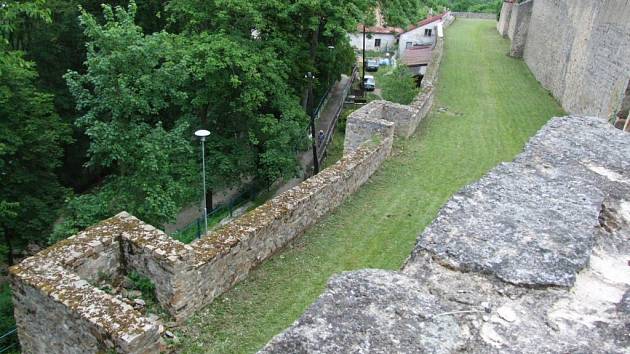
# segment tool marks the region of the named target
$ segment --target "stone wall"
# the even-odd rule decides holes
[[[361,186],[375,172],[391,151],[394,131],[394,123],[374,120],[379,134],[375,137],[372,131],[366,131],[362,143],[344,156],[338,163],[211,234],[189,245],[174,240],[161,231],[125,213],[121,214],[47,249],[10,269],[18,331],[23,351],[31,353],[95,353],[112,349],[124,353],[146,353],[160,351],[158,323],[144,317],[120,296],[112,296],[89,284],[100,277],[135,271],[151,279],[156,287],[156,294],[160,305],[178,320],[183,320],[246,276],[250,270],[338,206]]]
[[[529,0],[519,4],[514,4],[509,23],[508,36],[511,40],[510,56],[518,58],[523,57],[523,52],[527,38],[527,35],[531,18],[534,0]]]
[[[381,135],[351,151],[336,164],[209,235],[189,245],[185,245],[126,213],[122,213],[51,247],[25,260],[10,270],[19,338],[24,351],[30,353],[95,353],[112,349],[122,353],[150,353],[160,351],[158,324],[143,316],[121,297],[110,295],[88,283],[100,276],[135,271],[150,278],[156,286],[156,294],[160,305],[179,321],[183,320],[246,276],[250,270],[338,206],[368,180],[391,152],[394,126],[392,122],[382,121]]]
[[[497,23],[497,30],[501,36],[506,37],[508,33],[510,19],[512,10],[514,3],[510,0],[504,0],[501,10],[499,20]]]
[[[611,118],[619,109],[630,78],[630,34],[630,3],[626,0],[561,0],[545,1],[533,0],[520,5],[518,16],[514,21],[514,39],[510,54],[514,56],[520,56],[521,52],[525,61],[538,81],[556,97],[568,113]],[[500,23],[509,23],[511,18],[507,3],[503,3],[506,10],[502,12]],[[530,20],[522,16],[522,6],[532,7]],[[499,32],[504,35],[500,25]]]
[[[27,353],[95,353],[111,349],[126,353],[143,353],[159,351],[159,340],[158,325],[141,316],[133,307],[122,300],[90,285],[88,281],[94,280],[99,273],[110,275],[119,271],[121,263],[120,249],[121,235],[127,227],[114,218],[106,221],[66,240],[62,241],[15,266],[10,268],[10,273],[16,322],[22,350]]]
[[[463,12],[451,12],[451,14],[457,18],[478,19],[492,20],[496,20],[496,14],[492,13],[485,13]]]

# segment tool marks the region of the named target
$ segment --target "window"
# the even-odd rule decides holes
[[[380,47],[381,45],[381,39],[375,39],[375,47]]]
[[[406,46],[405,48],[407,49],[412,47],[413,45],[413,43],[411,42],[406,42]]]
[[[432,34],[432,29],[425,29],[425,36],[431,36]]]

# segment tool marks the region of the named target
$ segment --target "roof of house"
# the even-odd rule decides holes
[[[437,21],[441,21],[442,19],[446,14],[446,13],[442,14],[441,14],[429,17],[428,18],[421,21],[414,25],[410,25],[406,30],[401,33],[404,33],[409,32],[417,28],[422,27],[429,24]]]
[[[416,46],[406,49],[402,57],[402,63],[408,66],[428,65],[430,63],[432,55],[432,45],[425,45],[421,46]]]
[[[403,29],[398,27],[378,26],[369,26],[365,27],[365,33],[386,34],[397,34],[402,33],[405,31]],[[359,32],[363,32],[363,24],[358,24],[357,27],[357,31]]]

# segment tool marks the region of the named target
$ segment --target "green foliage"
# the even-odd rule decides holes
[[[405,65],[399,65],[394,69],[392,70],[387,67],[384,67],[379,70],[375,76],[377,84],[377,87],[381,88],[382,98],[389,101],[403,104],[407,104],[411,103],[420,90],[416,85],[416,81]]]
[[[150,301],[155,304],[157,301],[157,297],[155,291],[155,286],[149,278],[142,275],[132,270],[127,276],[133,285],[133,290],[139,290],[142,294],[142,298],[146,301]]]
[[[497,5],[497,0],[380,0],[386,22],[391,26],[405,27],[418,22],[426,18],[431,8],[434,13],[440,13],[448,9],[453,11],[470,12],[485,12],[494,13]]]
[[[0,334],[4,334],[13,327],[15,326],[15,321],[13,317],[13,307],[12,298],[10,284],[6,282],[0,286]]]
[[[39,90],[36,83],[37,73],[33,63],[26,60],[23,52],[16,50],[12,45],[21,43],[14,31],[28,20],[38,20],[49,21],[46,11],[39,8],[42,2],[23,3],[10,1],[0,9],[0,94],[0,168],[2,172],[2,182],[0,186],[0,234],[4,239],[4,252],[7,256],[7,262],[12,263],[12,250],[28,243],[40,241],[49,229],[57,214],[57,209],[66,191],[60,184],[54,171],[60,166],[63,151],[62,145],[71,140],[69,127],[60,120],[54,109],[52,96]]]

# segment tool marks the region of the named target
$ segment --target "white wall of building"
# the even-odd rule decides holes
[[[376,50],[381,51],[390,50],[388,51],[397,50],[396,39],[395,34],[371,34],[371,39],[367,32],[366,34],[365,43],[365,49],[372,51]],[[363,33],[352,33],[349,34],[352,47],[358,50],[363,50]],[[380,39],[380,47],[375,47],[376,39]]]
[[[404,33],[400,35],[399,39],[398,48],[398,53],[401,58],[406,48],[411,42],[410,46],[431,43],[434,41],[438,31],[437,29],[438,25],[442,23],[442,21],[436,21],[414,29],[410,31]],[[425,29],[431,29],[431,37],[425,35]]]

